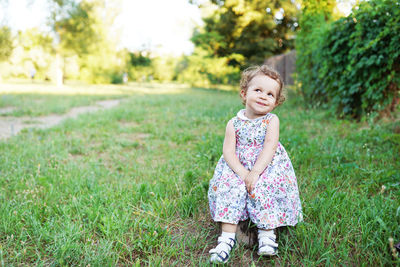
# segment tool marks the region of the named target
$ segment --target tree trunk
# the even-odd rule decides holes
[[[250,219],[245,220],[247,221],[240,221],[236,232],[236,237],[238,242],[243,245],[248,247],[252,247],[256,245],[257,243],[257,229],[256,224],[252,223]]]
[[[55,76],[56,81],[56,85],[58,86],[62,86],[63,84],[63,63],[60,54],[57,54],[56,57],[56,73],[55,71],[56,78]]]

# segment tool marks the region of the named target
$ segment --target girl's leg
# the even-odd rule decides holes
[[[237,225],[237,224],[226,223],[222,223],[222,232],[232,233],[236,233]]]
[[[210,251],[211,256],[209,261],[217,263],[225,263],[228,261],[230,252],[236,243],[236,235],[237,224],[239,221],[245,208],[247,192],[244,182],[238,177],[226,163],[225,161],[220,161],[218,164],[209,188],[208,195],[210,210],[213,220],[217,222],[231,222],[229,223],[222,223],[222,231],[221,236],[218,237],[218,245]]]

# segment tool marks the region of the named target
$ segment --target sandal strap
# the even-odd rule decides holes
[[[272,233],[265,231],[260,232],[262,233],[258,233],[258,239],[265,238],[267,237],[268,238],[274,241],[274,243],[276,239],[276,235],[272,232]]]
[[[230,247],[231,251],[232,249],[235,245],[236,244],[236,240],[232,238],[229,238],[221,236],[218,239],[218,244],[220,244],[222,242],[228,245]]]
[[[274,239],[270,238],[261,238],[263,239],[259,239],[259,248],[267,246],[274,247],[274,248],[278,247],[278,245],[275,241]]]
[[[278,248],[273,247],[269,246],[262,246],[264,247],[259,247],[258,252],[259,255],[277,255],[278,253]],[[267,250],[264,249],[267,248]]]
[[[210,254],[216,254],[219,256],[221,255],[218,255],[222,252],[226,252],[225,253],[229,258],[229,253],[235,245],[236,243],[235,239],[231,238],[225,238],[221,239],[221,238],[222,237],[218,238],[218,245],[214,248],[209,251]],[[222,243],[223,243],[229,247],[229,251],[227,251],[224,249],[222,249],[220,245]]]
[[[229,254],[225,251],[223,250],[218,253],[215,254],[220,258],[222,262],[226,262],[229,257]],[[220,255],[223,253],[226,255],[224,256]]]
[[[209,251],[210,254],[215,254],[224,262],[226,262],[229,257],[229,253],[232,249],[236,243],[236,241],[235,239],[223,237],[222,236],[218,238],[218,243],[217,247],[214,248]],[[222,246],[219,244],[223,243],[227,246]],[[229,252],[228,250],[229,247]]]

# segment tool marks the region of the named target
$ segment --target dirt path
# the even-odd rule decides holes
[[[0,139],[6,139],[10,137],[19,133],[22,129],[27,128],[40,128],[42,129],[51,127],[58,124],[63,120],[69,118],[76,118],[79,114],[98,111],[108,109],[116,106],[120,104],[121,100],[106,100],[96,102],[96,105],[90,106],[85,106],[72,108],[69,112],[61,115],[52,115],[37,117],[30,117],[26,116],[20,117],[8,117],[0,116]],[[13,109],[8,107],[8,110],[1,110],[0,114],[5,114]]]

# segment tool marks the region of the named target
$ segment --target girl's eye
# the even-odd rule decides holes
[[[268,93],[268,96],[273,96],[273,94],[272,93]]]
[[[261,90],[259,89],[254,90],[257,92],[261,92]]]

